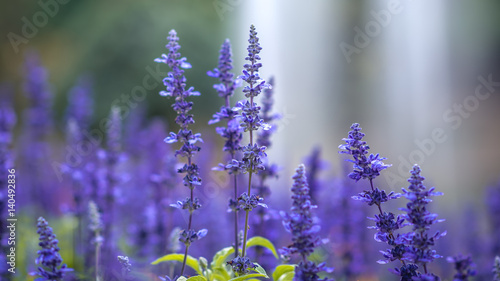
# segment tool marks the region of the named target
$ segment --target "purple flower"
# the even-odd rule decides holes
[[[213,86],[217,91],[220,97],[224,98],[227,101],[229,97],[233,96],[235,89],[239,87],[240,81],[233,79],[234,74],[230,72],[233,68],[232,63],[232,57],[231,44],[229,40],[230,39],[226,39],[221,47],[219,59],[219,63],[218,67],[211,71],[207,71],[207,75],[211,77],[217,78],[220,80],[220,84],[217,84]],[[226,107],[229,107],[228,103],[226,102]]]
[[[324,271],[329,273],[333,271],[333,268],[330,268],[326,267],[325,263],[320,263],[322,264],[317,265],[312,261],[300,261],[296,267],[295,266],[295,270],[294,281],[325,281],[332,280],[327,278],[321,279],[319,278],[318,273]]]
[[[262,159],[268,155],[265,152],[266,147],[262,147],[255,144],[249,144],[246,146],[242,147],[243,156],[240,165],[240,169],[246,172],[250,172],[254,173],[265,170],[265,168],[263,164]]]
[[[414,280],[413,278],[418,276],[418,271],[417,273],[418,266],[414,264],[408,264],[404,265],[399,269],[397,268],[390,271],[400,277],[401,277],[401,281],[410,281]]]
[[[254,194],[253,194],[249,196],[245,191],[238,199],[238,209],[241,210],[250,211],[258,206],[262,207],[267,208],[267,204],[261,203],[264,199]]]
[[[356,200],[360,201],[365,202],[370,206],[374,205],[374,204],[378,206],[379,205],[390,200],[391,199],[396,199],[398,198],[402,195],[398,193],[390,192],[388,195],[384,190],[380,190],[377,188],[373,189],[375,190],[369,191],[364,191],[360,193],[356,196],[352,196],[353,199]]]
[[[476,271],[472,268],[475,268],[475,264],[473,262],[471,257],[469,256],[464,256],[460,254],[459,255],[452,257],[448,257],[447,260],[449,263],[453,263],[456,271],[453,281],[465,281],[470,279],[467,277],[476,276]]]
[[[188,230],[182,230],[182,233],[181,231],[179,241],[183,243],[187,246],[188,246],[193,243],[193,242],[202,238],[205,237],[208,231],[206,229],[202,229],[198,231],[192,230],[194,229],[190,229]]]
[[[58,241],[52,229],[44,218],[40,217],[37,224],[39,237],[39,245],[42,249],[37,252],[38,256],[35,262],[40,265],[37,272],[33,273],[39,277],[35,280],[46,281],[55,281],[62,280],[66,272],[73,271],[69,268],[64,264],[61,265],[62,259],[59,253],[60,249],[58,246]]]
[[[390,164],[385,164],[381,161],[387,159],[378,155],[371,154],[367,157],[369,146],[362,140],[365,134],[361,132],[361,128],[358,123],[354,123],[351,127],[351,131],[349,133],[347,138],[342,139],[347,143],[339,146],[339,149],[343,149],[339,152],[351,155],[354,160],[346,160],[353,163],[353,172],[349,173],[349,177],[356,181],[363,179],[369,179],[371,180],[379,176],[381,171],[391,166]]]
[[[410,200],[406,208],[401,208],[407,213],[403,216],[412,226],[412,232],[406,234],[404,239],[409,246],[403,260],[409,261],[413,263],[422,263],[425,270],[426,268],[426,263],[432,262],[436,258],[442,257],[436,253],[436,251],[431,249],[437,239],[447,234],[437,232],[437,233],[431,236],[426,233],[430,226],[434,224],[445,220],[438,220],[436,214],[432,214],[425,208],[431,201],[428,197],[433,196],[443,195],[439,192],[434,192],[434,187],[427,190],[423,183],[424,178],[420,174],[421,171],[419,166],[415,165],[411,171],[411,177],[407,180],[410,184],[407,190],[403,188],[403,196]]]
[[[375,240],[379,242],[385,242],[393,246],[394,239],[392,235],[394,231],[399,229],[403,227],[404,219],[399,216],[395,217],[396,216],[392,213],[383,212],[382,214],[374,215],[375,218],[368,218],[375,221],[375,226],[368,227],[370,228],[378,230],[374,237]]]
[[[256,264],[252,263],[248,257],[243,257],[237,256],[232,260],[226,263],[229,264],[232,268],[233,272],[234,272],[239,276],[247,274],[250,272],[250,269],[254,269],[258,266]]]

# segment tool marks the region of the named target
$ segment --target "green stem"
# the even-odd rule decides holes
[[[247,238],[248,232],[248,228],[249,214],[250,210],[246,210],[245,220],[244,235],[243,243],[242,248],[243,246],[242,253],[242,257],[245,257],[246,247]],[[249,179],[248,192],[248,196],[250,196],[251,189],[252,171],[250,171],[249,174]]]

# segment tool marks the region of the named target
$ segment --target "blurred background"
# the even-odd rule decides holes
[[[205,73],[217,66],[219,47],[227,37],[232,41],[235,73],[240,74],[244,63],[249,25],[255,23],[262,47],[262,78],[275,77],[275,111],[282,115],[272,147],[268,152],[269,159],[281,167],[280,178],[272,185],[277,198],[287,198],[292,172],[316,146],[322,148],[322,157],[331,164],[323,173],[324,177],[344,176],[342,157],[337,151],[353,122],[361,123],[372,152],[388,158],[385,162],[394,165],[376,182],[382,189],[398,191],[405,186],[411,166],[416,163],[421,166],[427,186],[434,186],[446,195],[437,199],[439,216],[448,220],[440,227],[457,239],[445,243],[452,253],[470,251],[463,241],[468,238],[463,229],[470,222],[465,215],[475,216],[479,233],[488,229],[485,203],[485,187],[497,184],[500,179],[500,96],[500,20],[498,13],[500,2],[492,0],[424,1],[290,1],[196,0],[96,1],[5,1],[0,8],[0,78],[3,98],[11,95],[17,118],[13,144],[14,150],[23,150],[19,141],[24,121],[21,112],[30,104],[22,88],[25,78],[23,64],[27,53],[37,52],[48,73],[52,98],[51,110],[54,126],[50,139],[57,144],[65,137],[68,94],[83,75],[91,81],[94,105],[90,128],[99,128],[101,121],[108,116],[112,105],[122,106],[125,125],[136,114],[142,114],[146,121],[159,118],[171,125],[175,116],[169,101],[157,95],[164,87],[157,82],[133,107],[126,99],[132,95],[136,86],[144,85],[144,76],[163,77],[169,69],[152,61],[165,52],[166,36],[174,28],[180,38],[181,52],[194,67],[186,72],[188,84],[202,93],[194,102],[195,130],[212,142],[213,165],[220,161],[222,142],[213,127],[205,125],[222,103],[212,86],[216,82]],[[361,182],[356,185],[359,190],[364,188]]]

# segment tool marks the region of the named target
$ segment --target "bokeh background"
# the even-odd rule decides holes
[[[262,77],[275,76],[275,110],[283,115],[268,157],[282,168],[279,180],[274,183],[277,198],[286,198],[293,170],[317,146],[322,148],[322,157],[331,164],[323,173],[323,177],[342,176],[342,157],[336,153],[352,122],[361,123],[373,152],[379,152],[392,166],[378,183],[384,189],[397,190],[406,185],[407,172],[415,161],[421,166],[428,186],[435,186],[446,195],[436,199],[440,216],[447,219],[443,226],[453,238],[443,243],[455,252],[467,253],[467,214],[476,217],[478,232],[488,232],[484,188],[500,181],[500,96],[500,58],[498,51],[500,44],[500,2],[492,0],[468,1],[367,1],[270,1],[218,0],[68,1],[4,1],[0,7],[0,80],[5,90],[1,95],[12,95],[18,120],[15,130],[14,150],[23,150],[17,139],[23,125],[22,111],[29,104],[23,92],[23,62],[28,52],[37,51],[49,74],[53,98],[54,142],[63,139],[65,132],[65,115],[69,91],[83,74],[90,77],[95,101],[92,128],[108,115],[113,102],[130,93],[135,86],[142,85],[144,76],[159,67],[152,60],[165,52],[166,36],[174,28],[180,37],[181,52],[194,67],[186,72],[188,83],[203,94],[195,102],[196,129],[213,143],[213,152],[223,145],[212,128],[205,125],[222,103],[211,86],[216,82],[205,74],[217,65],[219,47],[225,38],[230,38],[233,45],[235,72],[239,74],[244,62],[249,24],[255,24],[261,40]],[[124,123],[139,110],[148,121],[158,117],[171,124],[175,114],[168,101],[157,94],[163,87],[159,86],[147,92],[147,97],[131,110]],[[46,2],[56,3],[57,11],[45,20],[35,16]],[[482,80],[494,81],[490,88],[482,87],[481,94],[492,90],[486,99],[473,98]],[[27,21],[36,25],[29,35],[23,34]],[[24,37],[21,43],[14,43],[13,34]],[[436,133],[443,142],[431,141]]]

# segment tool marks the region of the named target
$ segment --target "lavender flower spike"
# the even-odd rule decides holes
[[[345,150],[338,152],[352,155],[355,160],[346,160],[353,163],[353,172],[349,174],[349,177],[356,181],[363,179],[368,179],[372,180],[381,174],[379,172],[393,165],[383,163],[382,160],[387,159],[378,155],[370,154],[367,158],[368,151],[370,147],[362,139],[366,135],[360,131],[362,129],[358,123],[354,123],[351,127],[351,131],[349,133],[347,138],[342,139],[347,143],[339,146],[339,149]]]
[[[58,281],[62,280],[66,272],[73,271],[69,268],[64,263],[61,267],[62,259],[59,253],[58,241],[52,229],[44,218],[40,217],[37,224],[38,228],[37,232],[40,236],[39,241],[39,245],[42,249],[37,252],[38,256],[36,260],[36,264],[42,264],[38,267],[38,271],[32,274],[39,276],[36,280],[39,281]]]
[[[178,133],[170,132],[170,136],[165,139],[166,143],[180,142],[183,146],[175,152],[175,156],[179,155],[187,159],[187,163],[183,167],[178,170],[178,173],[186,174],[183,179],[183,184],[190,189],[190,196],[183,202],[181,202],[181,206],[189,211],[189,219],[187,229],[183,230],[179,240],[185,244],[185,250],[184,259],[181,271],[181,275],[183,275],[190,244],[206,235],[206,230],[195,231],[192,227],[192,216],[194,211],[201,207],[197,198],[194,197],[194,187],[202,184],[198,166],[193,162],[192,158],[201,148],[195,144],[202,141],[200,133],[195,134],[187,127],[195,122],[193,116],[190,112],[194,103],[186,100],[189,96],[197,96],[201,93],[194,91],[193,87],[186,89],[186,80],[183,69],[192,68],[185,58],[181,58],[179,51],[180,47],[178,43],[179,39],[175,30],[170,30],[168,38],[169,42],[166,46],[169,52],[168,54],[163,54],[161,58],[156,58],[154,62],[165,63],[172,69],[163,81],[167,91],[160,92],[160,96],[175,97],[175,102],[172,106],[178,115],[175,121],[180,127]]]
[[[243,130],[240,126],[240,121],[236,118],[238,111],[230,106],[230,99],[234,94],[235,89],[240,86],[240,79],[233,80],[234,74],[230,72],[233,68],[232,61],[231,45],[229,39],[226,39],[221,48],[220,52],[218,69],[217,67],[212,71],[208,71],[206,75],[219,79],[220,83],[213,86],[217,91],[220,97],[224,98],[225,104],[221,107],[220,111],[213,115],[213,119],[207,123],[213,124],[227,119],[227,127],[217,127],[216,132],[225,139],[223,150],[229,152],[230,160],[226,165],[221,163],[212,170],[223,170],[233,175],[234,183],[234,196],[229,200],[228,207],[228,211],[234,212],[234,236],[235,258],[239,253],[239,242],[238,235],[239,231],[238,222],[238,175],[240,171],[239,162],[235,160],[237,151],[239,151],[242,138],[242,134]],[[235,165],[231,164],[235,161]]]
[[[254,102],[254,98],[258,96],[263,90],[270,87],[265,81],[261,79],[258,72],[262,64],[258,62],[260,58],[259,54],[261,50],[255,27],[251,24],[249,43],[247,48],[248,56],[244,59],[250,62],[244,65],[243,75],[238,77],[249,84],[244,87],[243,91],[248,100],[240,102],[236,105],[242,112],[238,117],[242,120],[240,124],[244,131],[249,133],[249,144],[241,148],[243,154],[242,161],[239,162],[239,168],[245,173],[249,174],[248,188],[247,195],[252,198],[251,190],[252,184],[252,174],[257,173],[265,169],[263,165],[263,160],[266,156],[265,151],[266,147],[254,143],[253,132],[258,130],[261,126],[264,129],[269,129],[269,126],[263,122],[259,115],[260,107]],[[248,232],[249,214],[250,210],[246,210],[243,242],[242,251],[242,257],[245,257],[246,245]]]
[[[432,201],[428,197],[442,195],[442,192],[434,192],[434,187],[427,189],[423,184],[424,177],[420,176],[421,168],[416,164],[411,171],[411,177],[407,180],[410,184],[407,190],[403,188],[404,196],[410,201],[405,208],[400,209],[406,212],[404,217],[413,227],[412,232],[406,234],[403,239],[409,245],[403,259],[412,263],[422,263],[425,273],[428,274],[426,264],[431,262],[436,258],[442,257],[434,250],[430,247],[436,243],[434,241],[447,234],[444,232],[442,233],[438,232],[429,237],[427,231],[432,224],[444,221],[445,220],[438,220],[436,214],[431,214],[425,207]]]
[[[295,275],[294,280],[319,280],[317,273],[321,271],[331,272],[333,269],[326,267],[324,263],[317,265],[313,262],[306,259],[313,252],[315,247],[319,244],[320,240],[317,234],[320,230],[320,226],[314,223],[314,218],[311,210],[317,207],[312,205],[305,173],[305,167],[302,163],[296,170],[296,174],[292,177],[294,181],[293,185],[291,189],[293,194],[292,197],[293,201],[290,213],[280,212],[283,219],[283,224],[287,232],[292,233],[292,245],[282,249],[282,254],[287,257],[296,253],[300,255],[302,259],[295,269]]]

